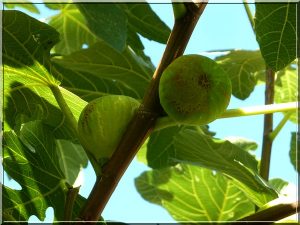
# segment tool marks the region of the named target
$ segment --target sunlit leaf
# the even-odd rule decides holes
[[[230,180],[218,173],[213,173],[211,170],[189,165],[180,164],[175,167],[145,172],[136,178],[135,183],[138,191],[142,196],[146,200],[164,207],[176,221],[195,221],[199,222],[212,221],[226,221],[235,220],[250,214],[254,211],[254,204],[249,201],[244,193],[234,186]]]
[[[58,34],[53,28],[48,25],[30,17],[23,13],[11,10],[3,12],[3,37],[4,41],[3,50],[3,74],[5,82],[3,86],[4,90],[4,113],[5,117],[4,124],[4,129],[7,130],[13,129],[17,124],[15,120],[21,115],[30,118],[29,120],[41,119],[46,123],[56,128],[56,134],[63,138],[70,139],[70,131],[64,123],[64,118],[53,95],[48,85],[58,85],[60,77],[57,74],[53,76],[54,69],[49,60],[50,52],[51,47],[58,41]],[[61,90],[75,117],[78,118],[82,109],[87,103],[67,90],[61,89]]]
[[[273,71],[279,71],[285,67],[296,58],[296,47],[297,43],[296,28],[296,8],[297,4],[293,3],[286,3],[264,4],[257,3],[256,5],[255,24],[256,38],[259,44],[262,55],[268,67],[272,68]]]
[[[274,99],[276,103],[294,102],[298,100],[298,81],[297,70],[294,68],[288,67],[278,72],[277,77],[275,84],[275,95]],[[290,116],[289,120],[295,123],[297,123],[297,113],[295,112]]]

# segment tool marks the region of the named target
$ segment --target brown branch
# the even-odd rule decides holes
[[[182,55],[185,49],[196,24],[207,3],[186,3],[187,13],[182,17],[176,20],[168,41],[165,51],[160,63],[155,71],[151,82],[143,100],[143,102],[135,116],[130,123],[127,130],[114,153],[109,161],[103,169],[101,177],[98,177],[92,191],[89,196],[87,202],[83,208],[79,216],[79,220],[84,221],[97,221],[106,205],[110,197],[127,168],[146,138],[147,138],[154,126],[157,118],[163,111],[160,105],[158,95],[158,88],[159,80],[164,69],[176,58]]]
[[[78,195],[78,194],[80,187],[69,187],[67,193],[66,200],[65,200],[64,217],[64,221],[72,221],[72,216],[74,204]]]
[[[282,204],[276,205],[266,209],[260,211],[253,214],[249,216],[245,217],[237,221],[250,221],[265,222],[262,224],[272,224],[272,223],[285,218],[294,214],[299,213],[298,208],[299,202],[292,202],[294,203]]]
[[[273,114],[265,114],[264,117],[264,129],[263,133],[262,154],[261,159],[260,174],[263,179],[268,180],[269,176],[270,163],[272,146],[273,141],[270,137],[269,135],[273,130]],[[272,104],[274,103],[274,84],[275,74],[273,70],[271,69],[267,69],[266,72],[266,77],[265,98],[265,105]]]

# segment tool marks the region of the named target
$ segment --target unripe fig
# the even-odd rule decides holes
[[[231,95],[231,82],[225,71],[213,60],[203,56],[197,55],[186,55],[178,58],[171,63],[164,71],[160,80],[159,89],[159,94],[160,102],[163,108],[168,115],[175,120],[181,123],[188,124],[198,124],[200,125],[207,124],[220,116],[226,109],[229,103]]]
[[[88,103],[81,113],[78,123],[78,128],[79,140],[84,148],[98,163],[110,158],[117,146],[127,126],[140,104],[136,99],[127,96],[111,95],[98,98]]]

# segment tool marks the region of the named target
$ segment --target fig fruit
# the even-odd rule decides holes
[[[78,123],[78,128],[79,140],[82,145],[90,157],[92,155],[94,160],[98,163],[106,159],[110,158],[117,146],[127,126],[140,104],[136,99],[127,96],[115,95],[110,95],[98,98],[88,103],[81,113]]]
[[[197,124],[202,125],[207,124],[219,117],[226,109],[229,103],[231,95],[231,82],[225,71],[213,60],[203,56],[193,54],[191,55],[184,55],[174,60],[164,71],[160,80],[159,89],[159,96],[162,107],[169,116],[180,123],[187,124]]]

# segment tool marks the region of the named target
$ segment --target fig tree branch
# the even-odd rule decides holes
[[[272,224],[277,221],[285,218],[299,212],[298,209],[299,202],[292,202],[294,203],[289,203],[279,204],[263,210],[257,212],[249,216],[245,217],[240,220],[237,220],[240,222],[245,221],[249,222],[252,221],[261,222],[265,222],[262,224]]]
[[[271,153],[273,141],[270,137],[270,133],[272,133],[273,129],[273,114],[265,114],[264,117],[263,142],[262,140],[262,151],[260,169],[260,173],[261,177],[268,181],[269,175],[270,165]],[[272,69],[268,68],[266,71],[266,75],[265,96],[265,105],[273,104],[274,100],[274,87],[275,73]]]
[[[148,89],[145,94],[142,104],[128,126],[126,131],[117,148],[111,158],[103,168],[102,176],[97,178],[96,182],[80,214],[78,219],[82,221],[97,221],[106,205],[111,195],[115,189],[119,181],[140,147],[149,135],[155,124],[156,119],[161,116],[163,111],[161,108],[158,96],[158,86],[161,75],[165,68],[175,59],[183,54],[195,26],[207,3],[185,3],[186,11],[185,15],[175,20],[175,23],[167,43],[166,48],[161,61],[155,71]]]

